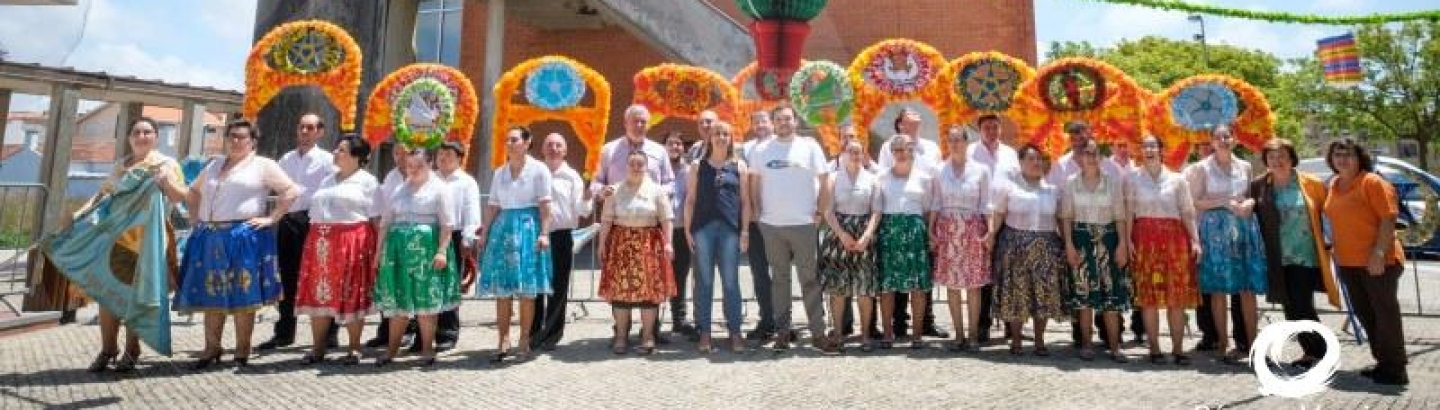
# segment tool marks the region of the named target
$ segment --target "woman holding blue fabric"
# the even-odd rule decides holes
[[[184,200],[188,193],[181,179],[183,175],[176,161],[156,150],[159,126],[152,118],[142,117],[132,122],[129,127],[128,140],[131,154],[118,162],[97,193],[82,209],[88,209],[101,199],[113,193],[116,183],[132,170],[141,169],[150,171],[160,190],[171,204]],[[133,330],[128,330],[124,355],[115,360],[119,353],[118,336],[122,323],[119,317],[102,306],[98,311],[102,342],[102,351],[87,368],[91,372],[103,372],[114,360],[114,371],[125,372],[134,370],[140,354],[140,340]],[[109,256],[111,271],[121,283],[132,284],[136,275],[159,275],[161,272],[139,272],[136,265],[145,227],[134,227],[121,234]],[[167,220],[165,230],[168,277],[150,277],[152,281],[173,281],[176,255],[172,230]]]
[[[290,180],[276,162],[254,153],[260,136],[257,128],[242,120],[229,123],[224,130],[230,143],[226,155],[213,161],[203,169],[190,188],[187,204],[194,227],[187,243],[174,306],[180,312],[205,312],[205,351],[191,367],[197,370],[205,368],[218,361],[222,351],[220,342],[226,317],[233,315],[236,328],[235,362],[242,367],[248,364],[255,311],[279,300],[282,290],[277,270],[274,224],[300,194],[300,188]],[[270,215],[264,213],[266,198],[271,191],[279,194]]]
[[[508,161],[494,171],[490,194],[477,244],[483,251],[481,273],[477,287],[480,297],[496,297],[499,343],[492,361],[501,361],[508,355],[511,312],[514,298],[520,298],[521,335],[518,346],[522,357],[530,354],[535,296],[552,294],[552,261],[549,254],[549,231],[552,176],[545,164],[527,154],[532,141],[531,131],[522,127],[512,127],[506,134],[505,147]]]
[[[1235,139],[1229,126],[1222,125],[1211,129],[1211,142],[1214,152],[1188,169],[1186,175],[1194,202],[1194,208],[1201,213],[1198,223],[1202,251],[1198,266],[1201,293],[1210,295],[1212,311],[1216,326],[1222,361],[1227,364],[1239,364],[1244,353],[1236,351],[1228,352],[1228,330],[1227,295],[1239,294],[1247,347],[1255,337],[1257,324],[1256,294],[1264,294],[1267,289],[1267,262],[1259,227],[1253,215],[1255,200],[1249,197],[1250,164],[1232,154]]]

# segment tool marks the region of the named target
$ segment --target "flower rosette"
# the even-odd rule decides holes
[[[646,106],[651,112],[651,123],[655,124],[669,117],[688,119],[695,119],[704,110],[714,110],[723,121],[733,122],[736,117],[735,109],[740,106],[739,92],[726,78],[713,71],[701,67],[668,63],[643,69],[633,77],[634,93],[633,102]]]
[[[1035,70],[1022,60],[999,52],[989,51],[967,53],[947,64],[940,74],[939,82],[948,87],[948,102],[940,111],[942,126],[971,123],[982,114],[996,114],[1007,115],[1015,103],[1015,96],[1023,82],[1035,77]],[[943,138],[940,142],[942,150],[948,156],[948,147]]]
[[[433,149],[448,140],[468,146],[479,116],[478,96],[469,79],[459,70],[440,64],[419,63],[405,66],[389,74],[378,83],[367,100],[364,135],[368,142],[376,146],[392,138],[407,149],[420,148]],[[412,126],[410,114],[423,114],[432,122],[422,130]],[[412,106],[421,112],[412,113]]]
[[[750,121],[750,114],[756,111],[768,111],[777,107],[784,102],[788,102],[788,99],[772,100],[764,99],[752,80],[758,71],[758,63],[752,62],[730,78],[731,85],[736,90],[739,101],[733,109],[735,116],[733,124],[736,143],[741,142],[751,126]],[[802,65],[809,62],[802,60]]]
[[[1145,128],[1145,108],[1150,95],[1126,74],[1113,66],[1095,59],[1085,58],[1066,58],[1054,61],[1039,69],[1034,76],[1022,83],[1013,100],[1009,115],[1020,127],[1019,144],[1033,144],[1055,157],[1068,149],[1068,138],[1063,131],[1063,124],[1072,121],[1086,121],[1099,143],[1125,142],[1137,145]]]
[[[608,125],[612,92],[610,84],[601,74],[583,63],[564,56],[550,55],[524,61],[503,74],[492,90],[496,108],[492,124],[492,146],[503,146],[506,133],[511,126],[522,126],[549,120],[564,121],[571,126],[579,143],[588,153],[582,172],[587,179],[598,169],[600,159],[598,154],[603,145]],[[505,150],[492,150],[491,167],[500,167],[505,161]],[[584,101],[587,96],[593,97],[588,105]]]
[[[866,129],[878,114],[891,102],[919,100],[933,109],[942,109],[949,101],[948,90],[937,80],[946,63],[942,54],[930,45],[910,39],[887,39],[872,45],[861,51],[848,67],[850,81],[855,90],[854,123]]]
[[[1151,133],[1164,140],[1167,150],[1164,154],[1165,163],[1173,168],[1183,165],[1189,154],[1193,144],[1209,142],[1209,130],[1217,125],[1229,124],[1238,143],[1257,153],[1274,134],[1274,115],[1263,92],[1244,81],[1230,76],[1208,74],[1189,77],[1176,82],[1154,97],[1147,106],[1148,129]]]
[[[849,120],[854,107],[854,91],[844,68],[830,61],[812,61],[804,64],[793,76],[789,82],[788,96],[791,104],[803,120],[815,126],[827,151],[833,153],[839,151],[838,125]]]
[[[360,47],[344,29],[331,23],[319,20],[303,20],[283,24],[274,28],[253,45],[246,61],[245,94],[241,111],[244,118],[256,118],[262,108],[286,87],[308,85],[316,86],[339,112],[343,131],[354,129],[361,76],[362,53]]]

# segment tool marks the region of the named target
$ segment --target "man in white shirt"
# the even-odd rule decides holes
[[[672,275],[677,285],[677,293],[669,299],[672,324],[671,331],[685,336],[698,342],[699,336],[694,325],[687,320],[687,306],[686,299],[689,289],[687,283],[691,266],[691,244],[687,243],[683,223],[676,223],[672,233],[673,256],[671,260]],[[671,168],[679,178],[675,178],[671,185],[671,194],[672,216],[683,217],[683,206],[688,194],[685,176],[690,173],[691,161],[681,132],[670,132],[663,141]],[[709,131],[701,129],[702,137]],[[704,144],[693,144],[699,146]]]
[[[767,340],[775,333],[774,316],[774,309],[769,296],[771,292],[772,277],[766,252],[764,237],[760,229],[758,220],[752,220],[747,228],[749,233],[747,241],[747,255],[752,278],[752,283],[758,306],[759,319],[756,328],[746,334],[748,340]],[[751,129],[740,149],[740,157],[747,162],[747,166],[753,167],[750,156],[756,146],[773,138],[773,125],[769,112],[761,110],[752,113]],[[752,176],[747,178],[752,193],[758,192],[757,178]],[[752,194],[752,206],[758,206],[760,195]]]
[[[912,136],[916,143],[913,149],[915,157],[915,168],[930,174],[942,164],[941,151],[938,144],[931,140],[920,138],[919,133],[923,121],[919,112],[907,107],[902,107],[894,121],[893,128],[896,133]],[[878,163],[881,169],[888,169],[894,165],[894,158],[889,148],[891,139],[887,138],[885,143],[881,146],[878,156]],[[896,304],[904,303],[898,298]]]
[[[481,204],[480,191],[477,181],[470,175],[461,169],[466,148],[457,142],[445,142],[436,153],[437,176],[450,190],[453,208],[450,213],[456,229],[452,232],[451,245],[457,255],[463,286],[470,284],[475,278],[477,272],[475,243],[477,233],[481,225]],[[457,308],[439,313],[437,320],[437,331],[435,335],[435,348],[437,352],[442,352],[453,348],[458,340],[460,324]]]
[[[307,113],[301,116],[297,127],[296,148],[284,154],[278,162],[282,170],[301,190],[301,194],[290,206],[287,212],[276,226],[278,266],[283,289],[283,298],[278,302],[279,319],[275,324],[272,338],[256,347],[260,350],[270,350],[291,345],[294,341],[296,325],[295,305],[301,256],[309,226],[308,212],[314,192],[326,177],[336,172],[332,154],[316,145],[325,134],[324,123],[317,114]],[[331,326],[329,333],[329,346],[336,346],[336,326]]]
[[[549,351],[554,350],[563,337],[566,320],[566,307],[574,253],[573,230],[579,228],[580,219],[589,216],[594,208],[590,191],[586,189],[582,178],[566,161],[568,150],[566,139],[559,133],[550,133],[543,142],[542,153],[547,169],[552,173],[551,210],[551,230],[548,234],[552,261],[552,285],[554,292],[550,295],[538,295],[535,299],[535,318],[532,323],[531,338],[531,348]]]
[[[1080,172],[1080,166],[1079,161],[1075,154],[1078,150],[1082,150],[1094,137],[1089,125],[1082,121],[1070,121],[1064,127],[1065,134],[1069,135],[1071,150],[1053,162],[1046,179],[1050,184],[1058,187],[1062,186],[1072,176]],[[1108,158],[1101,158],[1100,167],[1102,174],[1112,178],[1123,178],[1124,174],[1119,166]]]
[[[967,150],[967,159],[987,166],[992,170],[990,185],[992,192],[1003,186],[1014,182],[1019,178],[1020,168],[1017,154],[1014,149],[1001,142],[1003,130],[1000,116],[993,114],[983,114],[975,121],[981,135],[979,144],[970,144]],[[989,331],[993,323],[991,312],[993,303],[993,285],[982,286],[982,292],[978,341],[983,344],[991,340]]]
[[[761,231],[765,237],[765,250],[772,267],[773,282],[770,295],[775,313],[776,332],[773,348],[778,351],[789,350],[792,335],[790,327],[791,315],[792,278],[798,276],[809,328],[816,347],[829,352],[823,301],[817,274],[818,243],[817,216],[823,199],[819,194],[819,188],[828,173],[823,149],[814,139],[796,135],[797,123],[793,109],[783,106],[772,111],[777,136],[755,146],[750,154],[752,172],[759,189],[758,207]],[[792,274],[792,264],[796,271]]]

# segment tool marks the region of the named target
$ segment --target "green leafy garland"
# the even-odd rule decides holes
[[[1420,20],[1440,21],[1440,10],[1431,10],[1400,13],[1357,15],[1358,16],[1324,16],[1271,11],[1258,11],[1228,8],[1187,2],[1178,0],[1088,0],[1099,2],[1130,5],[1176,11],[1276,22],[1315,24],[1342,25],[1372,24]]]

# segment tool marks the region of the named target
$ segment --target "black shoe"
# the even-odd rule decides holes
[[[1374,383],[1384,385],[1397,385],[1399,386],[1408,385],[1409,382],[1407,374],[1403,373],[1398,374],[1378,373],[1374,373],[1371,378]]]
[[[876,328],[872,328],[866,331],[869,333],[869,338],[873,340],[883,339],[884,337],[883,332]]]
[[[854,328],[852,327],[845,327],[847,328],[842,328],[840,334],[847,337],[850,336],[854,334]]]
[[[1359,371],[1359,375],[1363,377],[1373,379],[1375,374],[1375,367],[1370,367]]]
[[[933,325],[926,326],[923,331],[924,336],[940,338],[948,338],[952,335],[949,332],[937,326],[932,324]]]
[[[698,332],[695,326],[689,323],[683,322],[677,322],[672,324],[671,331],[689,337],[694,337],[698,341]]]
[[[447,351],[453,349],[456,345],[456,340],[444,340],[442,341],[437,341],[435,345],[435,351],[438,353]]]
[[[1197,344],[1194,350],[1196,351],[1205,352],[1216,351],[1218,348],[1218,342],[1210,340],[1205,340],[1201,339],[1203,340]]]
[[[289,338],[275,337],[255,347],[260,351],[273,350],[278,348],[291,346],[294,342],[293,338]]]
[[[896,326],[894,330],[895,336],[897,338],[905,338],[909,337],[909,328],[905,326]]]
[[[987,345],[991,342],[991,338],[990,334],[988,330],[981,330],[976,338],[977,343],[982,346]]]
[[[377,348],[386,346],[388,342],[385,338],[380,336],[377,336],[371,339],[370,339],[364,343],[364,347],[369,348]]]
[[[756,328],[747,333],[746,334],[746,340],[758,340],[763,341],[768,340],[773,337],[773,331],[769,329],[761,328]]]
[[[658,344],[670,344],[671,340],[658,332],[657,333],[655,337],[655,343]]]
[[[339,347],[338,337],[333,334],[327,339],[327,349],[335,349]]]
[[[421,343],[417,340],[415,340],[414,343],[411,343],[406,350],[410,353],[420,353],[423,348],[423,343]]]

